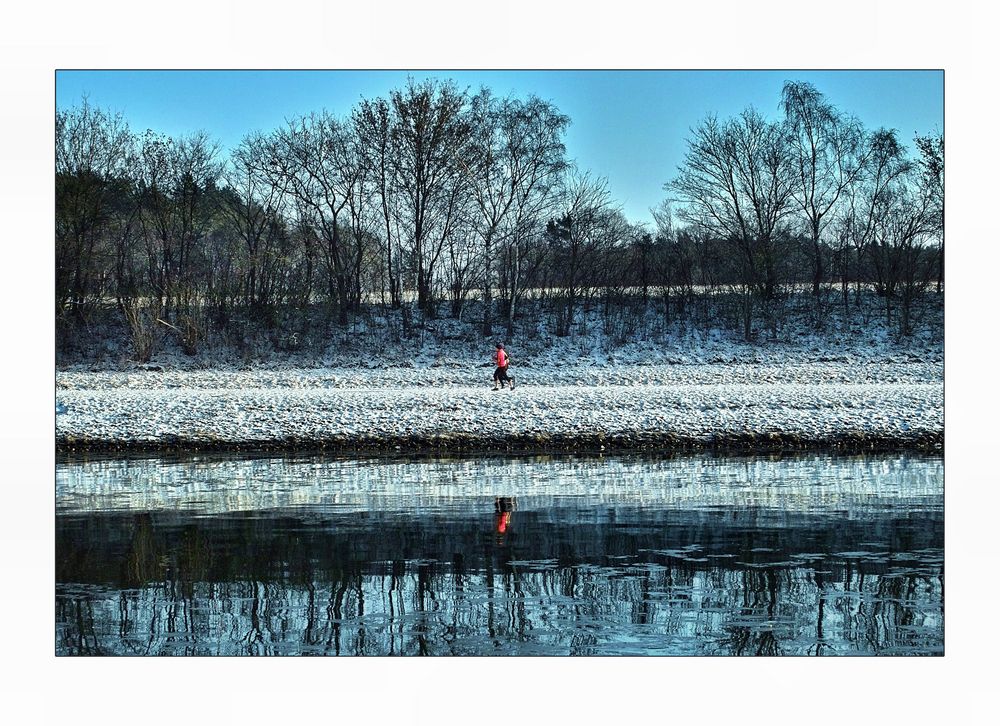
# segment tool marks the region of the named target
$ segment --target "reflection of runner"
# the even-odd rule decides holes
[[[497,497],[495,500],[495,527],[498,535],[505,535],[510,525],[511,515],[515,507],[515,502],[514,498],[508,497]]]

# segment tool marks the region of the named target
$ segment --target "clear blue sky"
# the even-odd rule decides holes
[[[664,198],[663,184],[673,177],[683,156],[687,131],[709,113],[730,116],[751,105],[776,118],[784,80],[810,81],[841,109],[853,113],[869,127],[895,128],[908,144],[915,134],[943,130],[943,73],[939,71],[448,71],[426,72],[382,71],[58,71],[55,98],[60,109],[77,104],[86,93],[92,104],[122,112],[135,130],[151,129],[173,135],[204,129],[228,147],[235,145],[248,130],[272,130],[290,117],[324,108],[345,115],[360,98],[376,97],[404,84],[407,76],[449,78],[472,90],[486,84],[498,95],[535,95],[551,101],[573,120],[566,139],[569,156],[582,168],[608,178],[613,193],[631,220],[650,221],[648,209]]]

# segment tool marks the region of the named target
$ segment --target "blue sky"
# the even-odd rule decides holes
[[[446,71],[424,72],[388,71],[58,71],[55,97],[59,108],[73,106],[87,93],[92,104],[124,113],[134,129],[180,134],[204,128],[226,147],[234,146],[247,131],[273,129],[290,117],[323,108],[345,115],[360,98],[380,96],[405,83],[406,76],[450,78],[473,91],[484,84],[500,95],[536,95],[552,102],[573,120],[566,138],[568,153],[581,167],[608,178],[613,193],[631,220],[651,221],[648,209],[666,196],[662,185],[671,179],[683,158],[687,131],[710,112],[729,117],[752,104],[766,115],[777,117],[781,88],[785,80],[810,81],[837,106],[858,116],[868,127],[896,128],[904,141],[911,142],[914,134],[943,130],[943,73],[939,71]]]

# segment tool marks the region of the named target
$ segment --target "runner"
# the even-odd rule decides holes
[[[499,342],[496,345],[496,351],[494,355],[494,360],[497,366],[493,378],[494,385],[493,390],[497,390],[501,387],[505,387],[509,384],[510,389],[513,390],[515,384],[514,377],[508,376],[509,358],[504,348],[503,343]]]

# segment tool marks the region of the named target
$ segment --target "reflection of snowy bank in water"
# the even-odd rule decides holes
[[[836,457],[820,455],[778,459],[738,458],[506,458],[400,460],[388,459],[333,460],[319,457],[234,459],[211,457],[66,461],[57,467],[56,484],[58,512],[182,510],[207,513],[307,508],[312,512],[392,512],[457,513],[492,509],[496,496],[516,497],[518,510],[539,510],[562,506],[616,505],[694,510],[728,507],[824,514],[848,511],[856,519],[905,505],[909,509],[940,509],[943,504],[943,460],[905,456]]]

